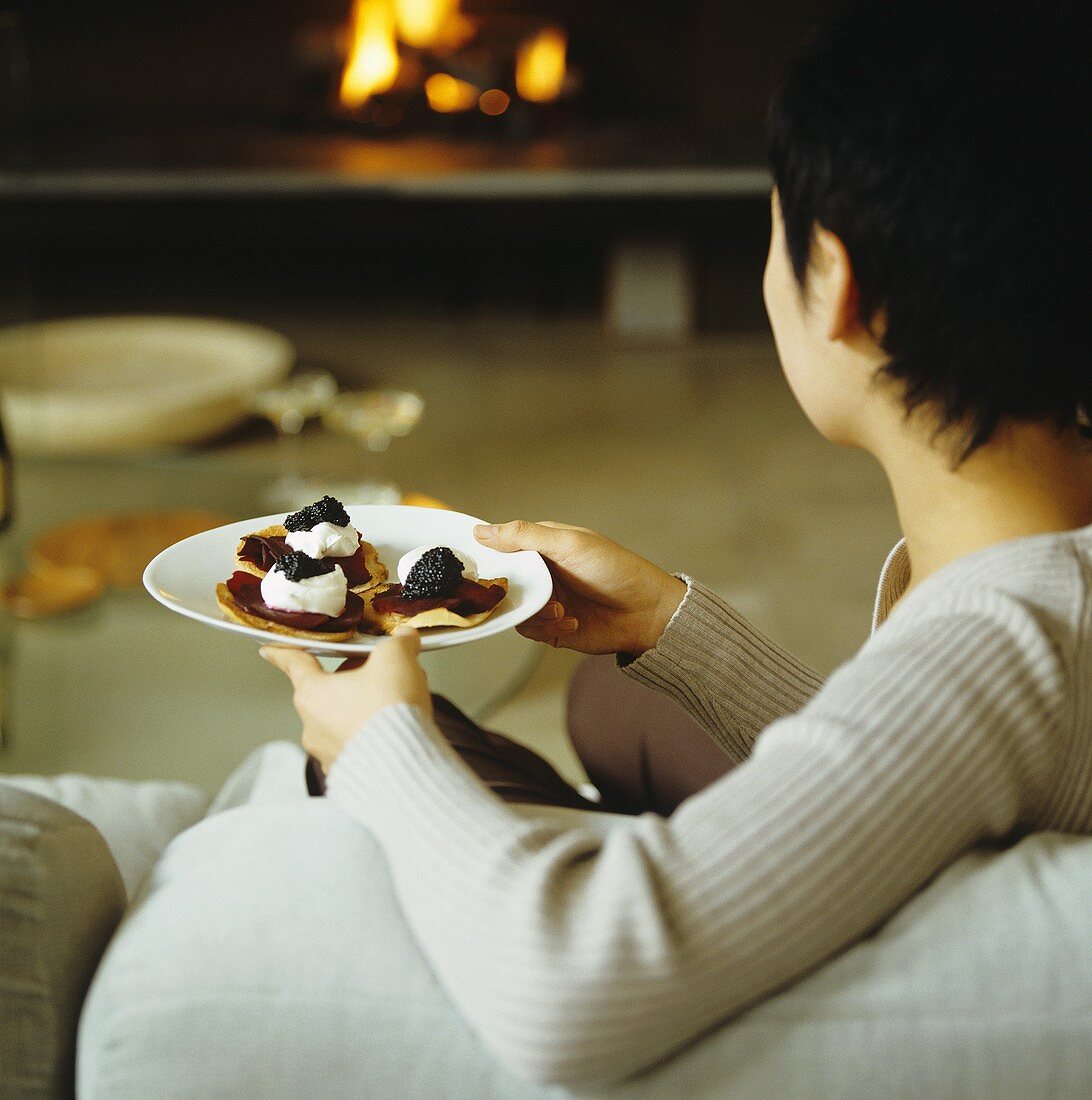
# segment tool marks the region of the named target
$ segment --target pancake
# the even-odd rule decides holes
[[[376,608],[375,602],[388,603],[382,598],[401,591],[401,585],[382,583],[362,594],[364,603],[364,624],[369,624],[377,630],[388,634],[401,624],[420,629],[439,627],[468,628],[479,624],[489,618],[507,595],[508,578],[495,578],[475,582],[463,581],[453,596],[429,598],[407,601],[408,607],[405,612],[387,607]],[[483,596],[472,592],[472,599],[460,599],[460,591],[470,593],[464,586],[485,589],[495,588],[500,590]],[[466,610],[467,606],[491,600],[493,605],[477,611]],[[441,604],[433,607],[420,606],[429,603]],[[443,606],[444,602],[455,606]]]
[[[361,626],[367,629],[368,624],[363,619],[363,599],[358,594],[346,592],[346,609],[335,620],[347,618],[347,622],[341,623],[341,629],[307,629],[292,623],[291,619],[311,619],[320,617],[306,613],[276,611],[276,615],[286,621],[278,622],[249,610],[244,604],[260,600],[260,593],[252,590],[258,588],[259,582],[252,579],[252,575],[238,570],[227,583],[219,583],[216,587],[217,603],[223,613],[235,622],[275,634],[318,641],[349,641]],[[328,621],[331,617],[321,616]]]
[[[243,537],[236,546],[236,569],[250,573],[262,578],[280,555],[281,544],[288,550],[286,539],[287,532],[283,525],[273,525]],[[359,551],[350,558],[326,557],[323,561],[341,565],[350,581],[349,589],[360,594],[387,580],[388,576],[387,568],[380,560],[375,547],[361,538]],[[260,563],[245,559],[241,556],[248,539],[263,540],[265,563]],[[349,570],[368,573],[368,579],[353,583]],[[349,561],[355,562],[353,566],[346,567]]]

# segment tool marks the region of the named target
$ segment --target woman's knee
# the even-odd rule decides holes
[[[683,800],[730,770],[731,761],[700,726],[672,700],[620,673],[613,656],[588,658],[579,665],[570,684],[568,703],[568,730],[574,749],[592,782],[599,788],[606,800],[628,813],[649,809],[668,814]]]
[[[610,697],[610,677],[619,675],[612,656],[591,656],[584,659],[577,668],[569,684],[567,704],[567,725],[569,737],[578,756],[587,768],[602,751],[607,716],[610,710],[603,702]]]

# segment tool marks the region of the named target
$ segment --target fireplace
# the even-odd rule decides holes
[[[422,86],[430,75],[446,75],[461,84],[435,84],[433,114],[480,117],[480,93],[497,89],[511,98],[511,107],[559,107],[555,125],[668,123],[694,139],[720,142],[719,159],[761,161],[761,129],[766,95],[786,54],[826,5],[822,0],[453,0],[191,0],[183,5],[154,0],[108,0],[94,4],[69,0],[0,0],[0,7],[18,15],[27,72],[21,93],[29,121],[50,149],[52,134],[129,124],[170,128],[187,122],[232,120],[257,125],[297,125],[314,118],[315,101],[325,99],[335,78],[350,110],[374,133],[399,129],[394,115],[421,117],[415,108],[429,99]],[[343,61],[358,37],[355,63],[347,73]],[[375,104],[397,107],[377,124]],[[524,92],[516,88],[517,69],[523,69]],[[490,133],[508,133],[503,120]]]
[[[577,94],[578,77],[568,63],[568,35],[564,26],[541,19],[504,15],[470,16],[458,0],[354,0],[346,25],[330,28],[312,27],[297,38],[301,59],[310,61],[319,88],[329,87],[325,99],[334,117],[371,134],[400,129],[431,129],[496,136],[533,133],[549,111]]]
[[[185,256],[225,241],[256,256],[272,249],[321,251],[327,266],[353,268],[353,255],[390,253],[386,294],[408,247],[460,273],[459,286],[520,283],[527,266],[564,277],[570,292],[601,297],[609,324],[687,331],[693,323],[719,323],[707,300],[728,269],[759,265],[765,232],[764,110],[779,64],[826,5],[819,0],[361,0],[195,0],[182,5],[141,0],[28,0],[7,6],[10,22],[2,44],[19,108],[4,152],[0,235],[6,254],[34,267],[41,286],[95,261],[88,251],[121,252],[156,267],[173,248]],[[742,311],[757,319],[762,308],[752,288]],[[674,302],[659,319],[648,313],[647,301]]]

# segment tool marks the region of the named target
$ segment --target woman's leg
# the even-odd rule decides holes
[[[447,740],[465,762],[494,793],[508,802],[563,806],[580,809],[599,810],[599,805],[586,799],[567,783],[546,760],[533,751],[499,734],[482,729],[446,698],[433,694],[434,719]]]
[[[442,696],[433,695],[435,722],[454,749],[491,790],[506,801],[632,814],[648,811],[669,815],[682,801],[730,771],[731,761],[703,730],[672,701],[622,675],[612,656],[588,658],[578,669],[569,688],[568,726],[571,740],[589,776],[602,795],[602,803],[593,803],[574,790],[543,757],[501,735],[483,729]],[[308,757],[306,772],[308,792],[316,797],[325,793],[325,778],[317,761]]]
[[[603,797],[602,809],[631,814],[652,811],[667,816],[686,798],[714,782],[732,768],[733,762],[698,724],[673,701],[620,673],[613,656],[587,658],[578,668],[569,686],[568,723],[570,739],[590,778]]]

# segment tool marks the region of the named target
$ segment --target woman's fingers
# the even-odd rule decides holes
[[[317,676],[325,675],[316,658],[300,649],[280,646],[262,646],[259,651],[260,656],[286,674],[296,688],[300,687],[304,682]]]
[[[540,552],[549,557],[568,548],[575,529],[559,525],[534,523],[524,520],[517,520],[501,524],[479,525],[474,528],[475,538],[482,544],[504,552],[523,550],[532,550]]]
[[[315,677],[326,675],[315,657],[299,649],[280,646],[262,646],[258,652],[262,657],[286,674],[296,688]],[[386,651],[385,659],[395,658],[414,659],[421,649],[419,632],[410,627],[400,626],[393,631],[391,636],[382,641],[372,655],[373,659]],[[337,667],[336,672],[350,672],[361,668],[368,659],[368,654],[347,658]]]
[[[580,627],[577,619],[571,616],[564,616],[558,619],[544,620],[538,617],[528,620],[517,627],[517,632],[529,639],[557,646],[560,639],[575,632]]]
[[[369,657],[366,653],[362,655],[345,658],[338,666],[334,672],[350,672],[363,666]]]
[[[525,621],[522,625],[535,628],[552,629],[565,615],[564,607],[558,600],[552,600],[534,615]]]
[[[373,652],[372,661],[378,660],[382,665],[390,661],[415,660],[421,649],[420,635],[416,629],[404,625],[396,628],[390,636],[381,641]]]
[[[535,521],[536,526],[553,528],[557,530],[572,531],[587,533],[589,534],[594,533],[588,528],[576,525],[566,524],[550,520]]]
[[[380,641],[372,653],[345,659],[335,671],[340,672],[354,671],[370,660],[380,666],[402,661],[414,662],[421,647],[419,633],[413,628],[402,625],[396,628],[390,636]]]
[[[420,652],[421,646],[420,633],[414,628],[407,625],[399,625],[392,633],[391,638],[398,642],[407,654],[414,656]]]

